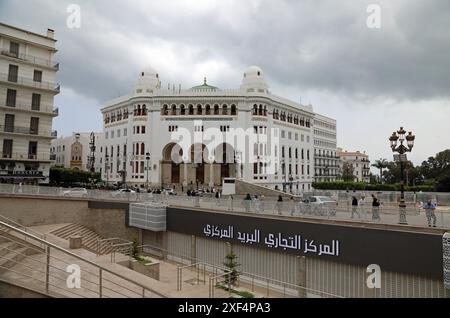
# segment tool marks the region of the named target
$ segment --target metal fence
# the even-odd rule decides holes
[[[381,207],[372,207],[369,192],[323,191],[317,191],[304,195],[326,195],[335,199],[337,204],[320,204],[304,203],[300,201],[286,200],[279,202],[274,197],[254,197],[250,200],[245,200],[244,196],[230,196],[215,198],[211,195],[202,197],[194,196],[145,193],[119,193],[114,191],[100,190],[88,190],[84,192],[70,192],[70,189],[51,187],[4,184],[0,184],[0,193],[11,195],[17,194],[62,197],[77,197],[98,200],[115,200],[125,202],[151,202],[169,206],[224,211],[231,213],[235,212],[312,219],[329,219],[345,221],[385,224],[405,224],[422,227],[434,226],[446,229],[450,229],[450,206],[440,204],[446,202],[448,194],[425,194],[419,193],[412,197],[408,194],[405,213],[406,223],[400,214],[396,198],[391,192],[376,193],[377,198],[381,201]],[[418,200],[426,201],[430,196],[439,207],[432,213],[426,213],[421,207]],[[359,205],[354,208],[351,204],[352,195],[359,199]]]

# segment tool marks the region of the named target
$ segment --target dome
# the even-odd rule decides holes
[[[161,85],[158,72],[154,69],[151,67],[146,67],[146,68],[142,70],[139,74],[138,81],[135,88],[135,92],[138,93],[152,93],[154,89],[160,88]]]
[[[247,92],[262,92],[267,93],[268,91],[268,86],[265,80],[263,72],[261,68],[257,66],[250,66],[244,73],[242,82],[241,87],[241,89],[243,89]]]
[[[195,86],[191,88],[190,89],[190,90],[195,91],[214,91],[218,90],[218,88],[214,86],[208,85],[207,83],[206,76],[204,79],[204,83],[201,85]]]

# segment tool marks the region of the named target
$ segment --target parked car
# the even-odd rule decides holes
[[[335,216],[336,214],[337,201],[336,201],[329,197],[325,196],[311,196],[303,200],[303,202],[306,206],[305,213],[318,215],[325,216]]]
[[[63,191],[63,196],[70,197],[87,197],[88,195],[88,193],[86,189],[84,188],[74,188],[70,189]]]
[[[165,188],[164,190],[164,194],[171,195],[177,195],[176,191],[174,189],[170,188]]]
[[[128,188],[125,188],[117,190],[111,193],[112,197],[127,197],[131,195],[136,193],[137,192],[133,190]]]

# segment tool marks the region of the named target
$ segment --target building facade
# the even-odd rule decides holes
[[[94,156],[94,169],[98,172],[101,167],[99,161],[96,161],[97,146],[100,146],[103,135],[102,133],[73,133],[72,136],[58,138],[52,141],[50,150],[56,166],[61,166],[72,169],[87,171],[91,169],[91,157]],[[96,147],[93,153],[91,148],[92,138],[94,138],[94,146]]]
[[[192,187],[211,187],[220,186],[224,177],[233,177],[272,188],[294,193],[310,190],[314,174],[313,124],[315,115],[311,105],[303,105],[272,94],[269,90],[262,69],[252,65],[244,73],[239,89],[221,89],[207,84],[206,79],[203,84],[186,90],[174,86],[162,89],[159,73],[150,68],[141,72],[136,87],[132,93],[106,103],[102,110],[104,122],[104,144],[99,154],[102,158],[102,178],[109,182],[118,182],[122,180],[134,185],[166,186],[181,185]],[[236,145],[249,137],[248,132],[252,132],[254,141],[243,148]],[[204,142],[211,139],[211,131],[215,132],[215,142]]]
[[[52,161],[50,157],[50,141],[56,137],[56,132],[52,130],[52,122],[54,117],[58,115],[58,109],[53,106],[54,96],[59,93],[60,87],[55,82],[56,73],[60,65],[52,60],[56,52],[54,31],[49,29],[45,36],[0,23],[0,168],[0,182],[30,183],[34,184],[48,182],[49,170]]]
[[[339,159],[337,155],[337,141],[336,120],[315,113],[313,130],[314,134],[314,181],[318,182],[331,181],[336,181],[339,173]]]
[[[370,163],[369,156],[364,152],[357,151],[355,152],[348,151],[338,147],[338,152],[340,168],[341,176],[344,172],[343,169],[345,163],[349,164],[352,168],[352,172],[354,177],[354,181],[360,182],[364,182],[369,183],[370,181]]]

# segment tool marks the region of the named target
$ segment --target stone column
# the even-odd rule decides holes
[[[184,172],[183,170],[183,186],[186,188],[188,184],[187,178],[188,176],[188,164],[186,163],[184,163],[183,168]]]
[[[210,166],[209,185],[211,188],[214,187],[214,165],[211,161]]]

